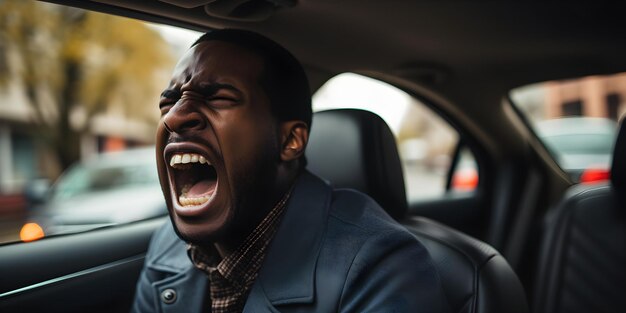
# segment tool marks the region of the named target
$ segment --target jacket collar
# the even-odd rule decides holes
[[[288,202],[284,215],[274,238],[271,243],[257,282],[249,296],[254,297],[264,293],[267,301],[273,305],[301,303],[310,303],[314,302],[315,286],[315,269],[323,238],[326,228],[332,190],[329,185],[319,178],[306,171],[297,180],[291,197]],[[254,302],[262,299],[248,299],[248,302]]]
[[[332,189],[321,179],[308,172],[303,172],[297,180],[275,236],[270,245],[256,283],[254,284],[247,300],[244,312],[264,307],[273,312],[277,312],[273,307],[284,304],[313,303],[315,291],[315,271],[318,257],[326,228]],[[185,243],[177,237],[172,226],[168,225],[165,230],[157,234],[155,241],[167,245],[158,256],[148,257],[147,266],[157,270],[175,275],[155,284],[155,301],[159,301],[161,293],[168,288],[178,291],[181,300],[169,305],[161,303],[161,309],[165,312],[176,311],[183,305],[195,304],[202,305],[206,290],[206,275],[193,266],[187,255]]]

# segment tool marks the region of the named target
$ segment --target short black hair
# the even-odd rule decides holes
[[[234,44],[242,47],[260,56],[264,62],[264,67],[259,81],[270,101],[273,115],[279,122],[293,120],[300,120],[305,122],[310,131],[312,115],[311,98],[308,79],[300,62],[286,49],[274,41],[255,32],[238,29],[222,29],[210,31],[204,34],[191,45],[192,47],[202,42],[213,41],[220,41]]]

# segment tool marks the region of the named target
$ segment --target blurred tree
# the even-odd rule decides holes
[[[142,104],[151,101],[156,104],[159,87],[154,78],[160,71],[169,70],[174,62],[170,48],[157,32],[139,21],[32,1],[0,0],[0,82],[0,86],[16,80],[22,88],[32,108],[33,122],[41,136],[56,154],[63,170],[79,158],[80,133],[89,129],[91,120],[97,114],[113,110],[125,115],[127,119],[155,123],[154,117]]]

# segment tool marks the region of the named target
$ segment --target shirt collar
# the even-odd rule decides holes
[[[194,265],[205,273],[209,274],[216,270],[233,285],[242,288],[249,288],[256,278],[267,250],[269,243],[272,239],[280,222],[286,203],[290,198],[292,187],[257,226],[238,248],[234,252],[222,259],[213,245],[206,247],[202,247],[192,244],[188,244],[188,255]]]

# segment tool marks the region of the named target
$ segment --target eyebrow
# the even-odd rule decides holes
[[[241,95],[241,91],[235,87],[229,84],[215,83],[211,83],[209,84],[199,84],[198,88],[193,88],[195,89],[202,94],[208,96],[213,95],[222,89],[226,89],[234,92]]]
[[[223,89],[227,89],[232,91],[241,96],[241,91],[235,87],[229,84],[213,83],[209,84],[201,84],[198,88],[194,88],[196,92],[200,93],[206,96],[210,96],[216,94],[219,90]],[[161,94],[161,98],[179,98],[182,96],[182,92],[177,89],[165,89]]]

